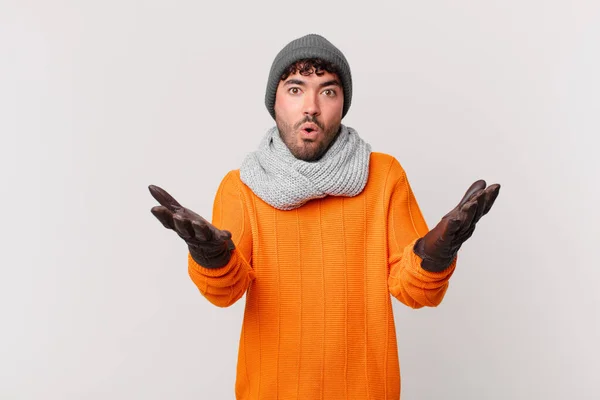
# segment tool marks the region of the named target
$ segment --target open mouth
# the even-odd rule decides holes
[[[301,128],[302,132],[307,135],[315,135],[319,130],[319,128],[314,124],[304,124]]]

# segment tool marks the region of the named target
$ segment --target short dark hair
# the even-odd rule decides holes
[[[304,76],[308,76],[314,73],[318,76],[322,76],[325,72],[334,73],[340,77],[339,68],[334,63],[318,58],[308,58],[299,60],[287,67],[282,74],[280,78],[281,82],[297,72]]]

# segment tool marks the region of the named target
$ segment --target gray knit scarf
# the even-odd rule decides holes
[[[358,195],[365,187],[368,177],[371,146],[362,139],[355,130],[342,124],[340,133],[323,157],[319,161],[309,162],[296,159],[282,140],[276,126],[268,130],[257,150],[247,155],[240,168],[241,179],[256,195],[267,203],[280,210],[289,210],[299,207],[312,199],[322,198],[328,195],[352,197]]]

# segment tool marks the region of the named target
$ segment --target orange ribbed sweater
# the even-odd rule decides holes
[[[207,269],[199,265],[188,255],[189,275],[201,292],[211,303],[221,307],[228,307],[246,294],[246,304],[239,346],[235,393],[238,400],[300,399],[304,400],[377,399],[397,400],[400,396],[400,373],[391,295],[409,307],[437,306],[443,298],[457,261],[442,273],[430,273],[420,268],[421,259],[412,252],[414,241],[429,231],[402,167],[393,156],[375,152],[371,154],[368,182],[363,192],[354,197],[327,197],[310,201],[301,207],[287,212],[275,209],[256,196],[240,179],[239,170],[230,171],[221,182],[214,203],[212,222],[217,228],[230,230],[236,247],[227,266],[217,269]]]

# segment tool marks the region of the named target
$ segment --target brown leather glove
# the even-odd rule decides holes
[[[439,272],[449,267],[461,246],[472,234],[479,219],[489,211],[499,193],[500,185],[495,183],[486,188],[486,181],[478,180],[471,185],[458,205],[441,219],[439,223],[422,238],[418,239],[413,249],[414,253],[422,258],[421,265],[423,269],[433,272]]]
[[[225,266],[230,260],[231,252],[235,247],[229,231],[220,230],[196,213],[180,205],[174,198],[161,188],[154,185],[149,185],[150,194],[162,205],[151,208],[151,212],[165,227],[174,231],[186,242],[191,256],[198,264],[206,268],[217,268]]]

